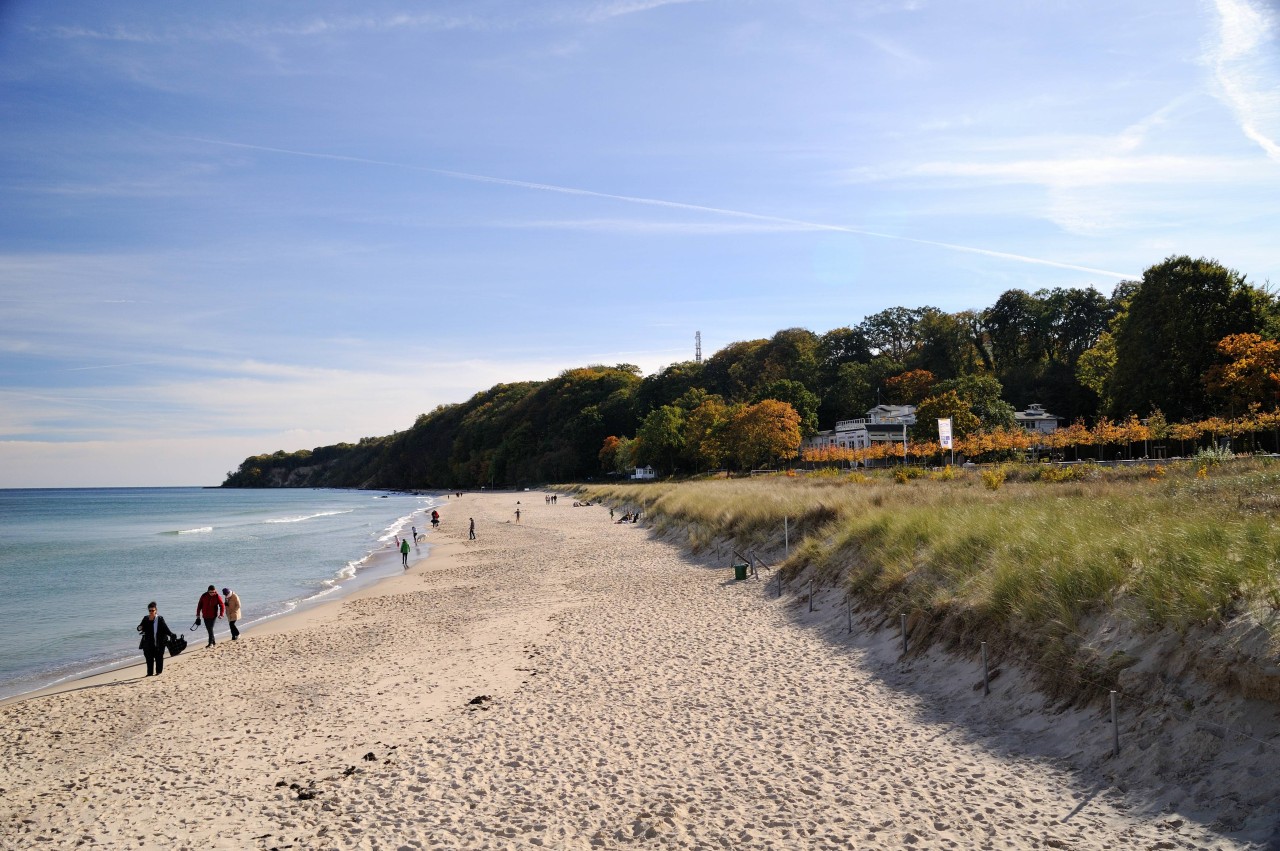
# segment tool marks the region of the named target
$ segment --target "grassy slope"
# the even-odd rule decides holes
[[[685,536],[695,551],[725,537],[747,547],[780,546],[784,516],[791,531],[791,556],[782,567],[786,577],[808,570],[826,581],[847,588],[864,609],[912,614],[913,631],[929,640],[969,645],[987,639],[1018,647],[1051,693],[1095,693],[1113,686],[1129,660],[1090,641],[1090,629],[1101,620],[1122,625],[1124,632],[1212,633],[1230,619],[1249,618],[1275,631],[1280,593],[1275,567],[1280,557],[1280,531],[1273,522],[1280,512],[1280,464],[1268,459],[1205,466],[1191,461],[1166,467],[1105,470],[1086,465],[1065,474],[1055,468],[1027,466],[932,475],[906,480],[890,475],[806,476],[591,487],[591,498],[640,507],[660,530]]]

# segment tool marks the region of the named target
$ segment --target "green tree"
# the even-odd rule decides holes
[[[831,427],[837,421],[862,417],[879,402],[878,392],[891,377],[903,372],[903,365],[887,357],[877,357],[868,363],[856,362],[845,362],[838,367],[835,380],[825,391],[820,404],[818,414],[820,426]]]
[[[636,435],[635,461],[641,465],[652,465],[668,473],[674,471],[684,449],[685,412],[674,405],[665,405],[647,414]]]
[[[1110,384],[1116,361],[1115,341],[1112,333],[1104,332],[1091,348],[1082,353],[1077,361],[1076,376],[1081,385],[1095,393],[1105,408],[1110,408]]]
[[[1145,413],[1157,407],[1173,420],[1191,420],[1212,413],[1202,377],[1219,359],[1217,343],[1228,335],[1257,333],[1265,327],[1275,307],[1270,296],[1247,283],[1243,275],[1212,260],[1176,256],[1146,270],[1141,283],[1129,302],[1127,313],[1114,332],[1116,362],[1110,380],[1111,414],[1118,419],[1133,413]]]
[[[909,355],[915,351],[920,342],[919,331],[920,321],[925,311],[932,308],[914,309],[894,307],[875,314],[864,319],[859,328],[873,352],[880,355],[886,355],[897,361],[905,361]]]
[[[1000,428],[1013,428],[1017,426],[1014,408],[1002,398],[1003,390],[1000,383],[994,376],[982,374],[965,376],[960,378],[938,383],[934,388],[933,395],[954,391],[979,421],[981,428],[989,430]]]
[[[757,390],[755,402],[772,399],[788,403],[800,415],[802,438],[815,434],[818,429],[818,409],[820,401],[817,395],[811,392],[800,382],[787,379],[779,379]]]
[[[976,313],[967,310],[953,315],[934,308],[924,308],[917,326],[919,345],[910,362],[914,368],[928,371],[939,379],[944,380],[975,372],[980,365],[979,334],[979,319]]]
[[[968,402],[960,397],[955,390],[948,390],[921,401],[916,411],[917,422],[910,429],[911,439],[918,441],[938,441],[938,420],[948,418],[952,419],[952,433],[955,438],[964,437],[978,430],[980,423],[978,418],[972,411]]]
[[[691,389],[702,387],[704,383],[704,365],[693,361],[684,361],[665,366],[652,375],[643,378],[635,392],[635,404],[638,415],[642,417],[657,408],[673,402]]]
[[[732,343],[717,351],[705,362],[702,377],[702,385],[708,392],[718,395],[730,401],[744,401],[750,397],[757,380],[760,360],[760,350],[768,344],[767,340],[752,340]]]

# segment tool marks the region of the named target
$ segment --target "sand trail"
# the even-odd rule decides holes
[[[258,633],[174,660],[161,678],[134,679],[1,706],[4,762],[11,768],[0,795],[5,847],[445,849],[743,848],[804,849],[887,848],[1245,848],[1182,816],[1145,812],[1134,801],[1047,761],[1019,755],[993,719],[990,730],[942,723],[936,711],[886,679],[869,637],[842,643],[797,623],[795,601],[774,601],[759,582],[732,582],[732,572],[699,564],[635,525],[610,524],[605,508],[539,504],[534,494],[466,496],[445,506],[436,554],[393,582],[303,618],[284,631]],[[466,542],[466,516],[476,516],[479,541]],[[510,522],[516,498],[523,502],[521,523]]]

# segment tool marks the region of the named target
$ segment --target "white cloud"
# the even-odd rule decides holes
[[[1215,7],[1219,17],[1217,37],[1207,52],[1206,60],[1213,72],[1218,95],[1232,110],[1245,136],[1254,142],[1276,163],[1280,163],[1280,76],[1280,65],[1276,15],[1260,4],[1242,0],[1216,0]]]
[[[1243,182],[1256,179],[1256,163],[1238,158],[1164,155],[1108,156],[987,162],[945,161],[921,163],[899,172],[897,177],[951,177],[980,179],[987,183],[1034,184],[1058,187],[1129,184],[1159,184],[1171,181],[1217,183],[1226,180]]]

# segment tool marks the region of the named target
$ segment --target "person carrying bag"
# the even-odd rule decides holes
[[[178,638],[168,627],[163,618],[159,616],[156,602],[152,601],[148,605],[148,612],[137,627],[137,631],[141,634],[139,649],[143,651],[146,661],[148,677],[162,673],[164,653],[169,641]]]

